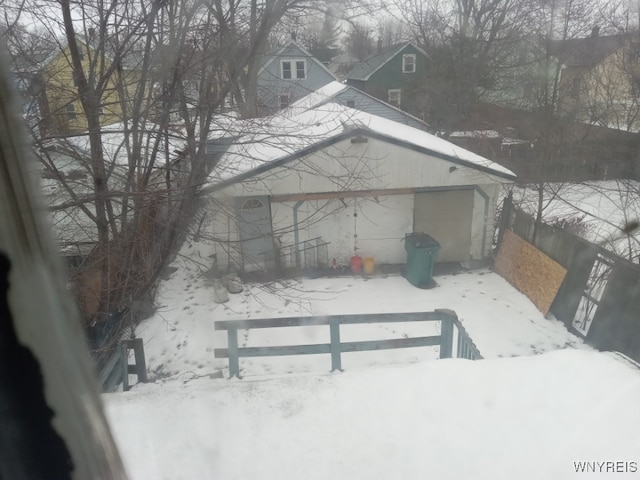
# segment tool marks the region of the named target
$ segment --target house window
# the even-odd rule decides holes
[[[289,106],[289,96],[287,95],[280,95],[280,108],[283,109],[288,108]]]
[[[97,109],[97,114],[100,115],[104,115],[104,108],[101,104]]]
[[[394,106],[399,107],[400,107],[401,103],[401,90],[399,89],[391,89],[389,90],[388,91],[388,103]]]
[[[296,61],[296,78],[301,79],[307,78],[306,77],[306,66],[304,61]]]
[[[247,200],[242,204],[241,209],[244,210],[252,210],[257,209],[264,208],[263,204],[260,200],[253,198]]]
[[[306,79],[306,60],[281,60],[281,74],[282,78],[287,80],[294,79]]]
[[[76,119],[76,115],[75,106],[73,103],[69,103],[65,107],[68,119],[70,120],[74,120]]]
[[[291,62],[289,61],[283,61],[281,65],[282,74],[282,78],[285,79],[291,79],[292,77]]]
[[[570,93],[571,97],[576,98],[580,97],[581,83],[581,79],[578,77],[576,77],[572,79],[570,87]]]
[[[404,54],[402,58],[403,60],[403,73],[415,73],[416,69],[416,55],[414,54]]]
[[[355,101],[353,100],[348,100],[347,102],[347,106],[351,108],[355,108]]]

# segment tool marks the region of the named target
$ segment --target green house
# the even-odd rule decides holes
[[[424,81],[427,65],[429,58],[425,51],[411,43],[404,43],[382,49],[355,65],[346,77],[346,83],[375,97],[404,110],[408,110],[413,101],[410,94],[420,82]]]

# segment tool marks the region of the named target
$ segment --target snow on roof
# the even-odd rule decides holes
[[[101,132],[103,148],[103,152],[106,160],[117,165],[128,166],[128,156],[126,147],[125,126],[124,122],[119,122],[103,127]],[[157,157],[155,161],[155,166],[160,166],[166,164],[167,156],[169,160],[173,159],[177,151],[181,150],[184,146],[185,141],[183,136],[177,131],[169,135],[168,151],[165,151],[165,143],[161,137]],[[161,133],[159,125],[147,121],[141,128],[142,132],[141,139],[142,144],[151,149]],[[86,152],[90,152],[90,143],[88,131],[80,135],[68,138],[68,140],[73,146]],[[131,129],[133,125],[129,124],[127,127]],[[145,159],[148,159],[149,155],[144,155]]]
[[[455,131],[450,133],[448,137],[459,138],[500,138],[499,132],[492,130],[473,130],[469,131]]]
[[[226,137],[233,136],[237,138],[221,157],[208,182],[210,186],[242,180],[275,166],[279,163],[310,152],[314,148],[318,148],[356,133],[369,132],[378,136],[399,142],[409,147],[414,147],[425,150],[425,153],[464,163],[472,167],[509,179],[515,179],[515,174],[506,168],[490,160],[424,131],[364,112],[333,103],[328,103],[292,116],[288,111],[269,117],[237,122],[232,129],[226,132]],[[209,146],[211,152],[216,150],[215,142],[221,138],[211,140]]]
[[[298,113],[303,110],[307,110],[323,103],[349,88],[346,84],[336,81],[332,81],[315,91],[303,97],[290,105],[289,110]]]

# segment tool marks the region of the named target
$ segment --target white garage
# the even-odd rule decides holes
[[[438,262],[459,262],[484,258],[490,251],[497,197],[502,184],[513,181],[515,175],[502,166],[423,131],[342,106],[329,104],[292,116],[283,115],[246,126],[240,123],[236,139],[217,159],[204,192],[231,208],[213,208],[213,225],[237,225],[226,230],[224,240],[215,230],[212,236],[219,239],[217,259],[220,266],[233,266],[246,270],[308,266],[309,261],[345,264],[352,255],[373,256],[377,263],[401,263],[405,262],[404,235],[413,232],[427,232],[441,243]],[[261,208],[253,214],[257,220],[247,229],[247,219],[252,217],[241,206]],[[219,139],[210,141],[211,151],[219,151]]]

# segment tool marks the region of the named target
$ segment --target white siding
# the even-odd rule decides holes
[[[297,227],[299,242],[319,237],[328,243],[328,258],[330,263],[334,257],[339,264],[347,264],[357,248],[357,253],[361,256],[374,256],[377,263],[403,263],[405,259],[403,239],[405,234],[412,232],[413,212],[413,195],[388,195],[390,196],[325,200],[308,200],[299,203]],[[295,243],[295,225],[293,212],[297,202],[272,203],[272,212],[274,235],[281,246],[291,245]],[[287,266],[293,266],[288,261]]]
[[[486,199],[474,189],[472,206],[467,218],[471,221],[470,251],[461,260],[484,258],[491,251],[496,199],[500,186],[505,180],[480,171],[369,137],[368,142],[352,144],[349,139],[313,154],[216,192],[216,196],[223,198],[254,195],[293,195],[302,199],[297,208],[298,243],[318,237],[328,242],[329,262],[334,258],[341,263],[346,263],[354,251],[354,233],[358,234],[357,253],[362,256],[375,256],[377,263],[403,263],[405,259],[404,245],[401,241],[405,234],[413,231],[414,193],[398,195],[387,194],[377,198],[365,197],[324,200],[311,200],[303,198],[305,194],[336,192],[381,191],[392,189],[422,190],[464,187],[479,188],[488,196],[488,214],[485,218]],[[276,245],[285,246],[295,244],[294,208],[298,201],[275,202],[271,199],[273,232]],[[218,260],[221,265],[225,258],[238,263],[239,253],[234,242],[237,238],[232,219],[221,223],[216,235],[230,239],[232,244],[219,247]],[[286,266],[293,266],[295,261],[292,248],[283,259]],[[354,219],[356,210],[359,216]]]
[[[503,179],[480,171],[421,153],[405,147],[390,144],[380,140],[369,138],[368,142],[352,144],[350,140],[345,140],[303,158],[272,169],[267,172],[226,188],[221,193],[234,196],[253,195],[275,195],[401,188],[417,188],[502,183]]]
[[[345,106],[350,106],[349,101],[353,102],[353,108],[416,128],[422,130],[426,130],[426,125],[416,120],[406,113],[392,107],[379,100],[373,98],[366,95],[354,88],[349,88],[335,96],[332,100],[335,102]]]
[[[290,44],[268,65],[258,74],[257,93],[260,106],[266,109],[266,113],[272,113],[280,109],[280,95],[289,95],[289,104],[315,91],[321,87],[335,80],[333,76],[321,66],[315,58],[308,55],[294,45]],[[283,79],[281,73],[281,60],[295,61],[303,59],[306,63],[306,79]]]

